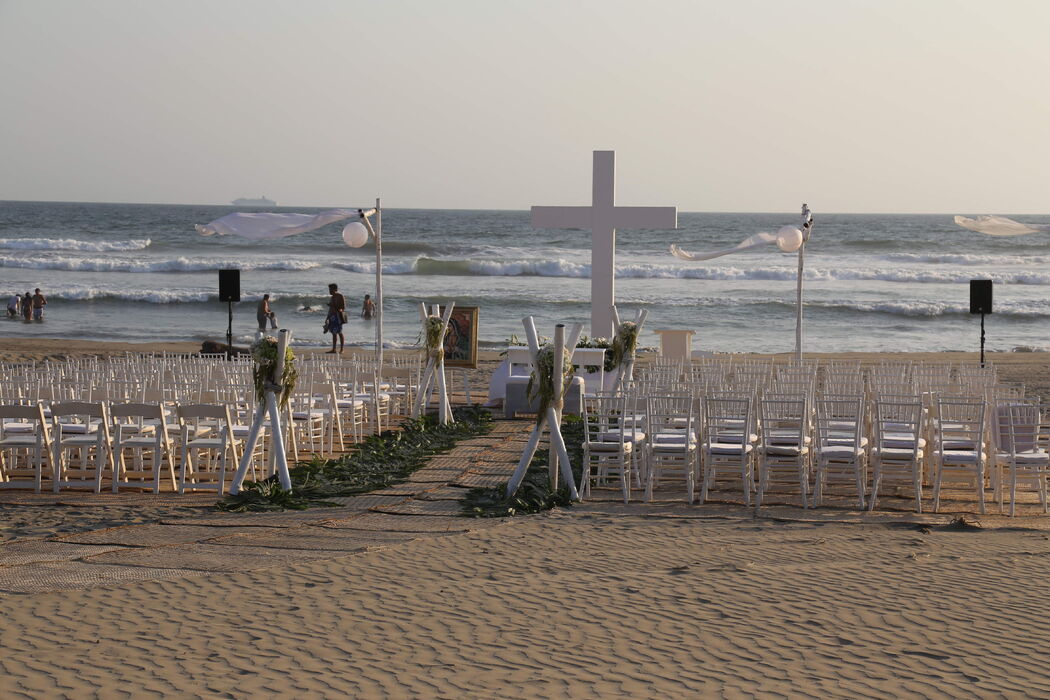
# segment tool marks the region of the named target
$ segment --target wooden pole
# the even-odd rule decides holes
[[[564,388],[562,380],[564,368],[565,328],[564,324],[556,324],[554,335],[554,350],[552,380],[553,390],[553,411],[551,419],[552,427],[551,433],[553,438],[555,425],[560,428],[561,420],[560,406]],[[550,484],[552,489],[557,489],[559,453],[552,438],[550,442],[549,458],[548,456]]]

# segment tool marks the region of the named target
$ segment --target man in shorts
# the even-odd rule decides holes
[[[259,331],[266,330],[266,321],[269,320],[271,325],[271,329],[277,329],[276,313],[271,308],[269,298],[270,294],[264,294],[262,299],[257,306],[257,318]]]
[[[336,342],[338,336],[339,348],[338,352],[342,354],[344,346],[344,337],[342,329],[345,321],[345,299],[343,295],[339,293],[337,284],[332,283],[328,286],[330,297],[327,319],[328,330],[332,335],[332,349],[326,353],[331,354],[336,353]]]
[[[40,289],[36,287],[32,300],[32,312],[34,320],[42,320],[44,307],[47,305],[47,300],[41,293]]]

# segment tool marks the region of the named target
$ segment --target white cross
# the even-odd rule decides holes
[[[588,206],[532,206],[531,224],[536,228],[559,228],[592,229],[591,281],[591,337],[609,337],[613,331],[612,308],[615,302],[615,237],[617,229],[677,229],[677,207],[639,207],[615,206],[615,151],[593,151],[592,205]]]

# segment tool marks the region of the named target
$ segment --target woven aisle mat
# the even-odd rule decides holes
[[[0,567],[28,564],[36,562],[45,562],[68,561],[119,549],[117,546],[94,546],[44,540],[24,540],[0,546]]]
[[[339,551],[271,548],[266,546],[246,547],[235,547],[207,544],[190,544],[177,546],[111,552],[92,557],[89,563],[131,567],[163,568],[221,572],[232,572],[249,570],[284,564],[292,564],[305,561],[337,557],[347,553]]]
[[[408,478],[408,482],[413,483],[446,483],[454,480],[466,472],[465,464],[456,469],[423,469],[413,474]]]
[[[326,498],[322,500],[333,502],[354,510],[362,512],[377,506],[383,506],[394,505],[408,499],[409,496],[378,495],[374,493],[369,493],[355,496]]]
[[[166,524],[180,524],[222,527],[269,527],[292,528],[331,519],[349,518],[359,512],[351,508],[339,507],[319,507],[300,511],[230,513],[218,512],[204,516],[183,518],[162,521]]]
[[[364,550],[368,548],[410,540],[412,536],[400,535],[389,538],[371,537],[368,532],[335,529],[311,526],[296,530],[262,535],[245,534],[219,538],[208,542],[209,545],[236,547],[269,547],[289,549],[318,550],[326,550],[340,554]]]
[[[378,496],[394,496],[413,497],[427,492],[435,488],[440,488],[440,485],[436,484],[403,482],[405,483],[395,484],[376,491],[371,492],[369,495]]]
[[[408,517],[378,512],[374,512],[363,516],[342,521],[325,523],[326,528],[397,533],[454,534],[460,534],[473,530],[472,520],[456,517]]]
[[[103,545],[115,545],[133,547],[151,547],[203,541],[217,537],[233,534],[239,531],[228,527],[211,527],[195,525],[167,524],[147,524],[126,526],[92,531],[54,538],[56,540],[67,543]],[[259,528],[250,528],[249,531],[255,531]]]
[[[418,500],[410,500],[397,505],[373,509],[375,512],[409,516],[458,516],[462,511],[462,506],[458,500],[434,500],[430,501]]]
[[[499,473],[479,474],[473,473],[469,473],[453,482],[453,486],[461,488],[495,487],[504,484],[508,482],[513,472],[504,473]]]
[[[434,457],[427,461],[426,466],[418,471],[426,471],[434,469],[452,469],[461,468],[466,461],[463,457],[456,456],[455,454],[447,454]]]
[[[464,495],[464,489],[449,485],[434,490],[420,496],[415,499],[421,501],[459,501]]]
[[[204,572],[194,570],[132,566],[115,566],[78,561],[37,563],[22,566],[0,567],[0,593],[25,593],[48,592],[59,590],[84,589],[100,586],[139,581],[180,578],[200,575]]]

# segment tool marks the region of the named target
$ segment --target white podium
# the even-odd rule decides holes
[[[677,358],[689,363],[691,358],[692,346],[692,338],[696,331],[688,330],[655,329],[655,333],[660,335],[660,357]]]

